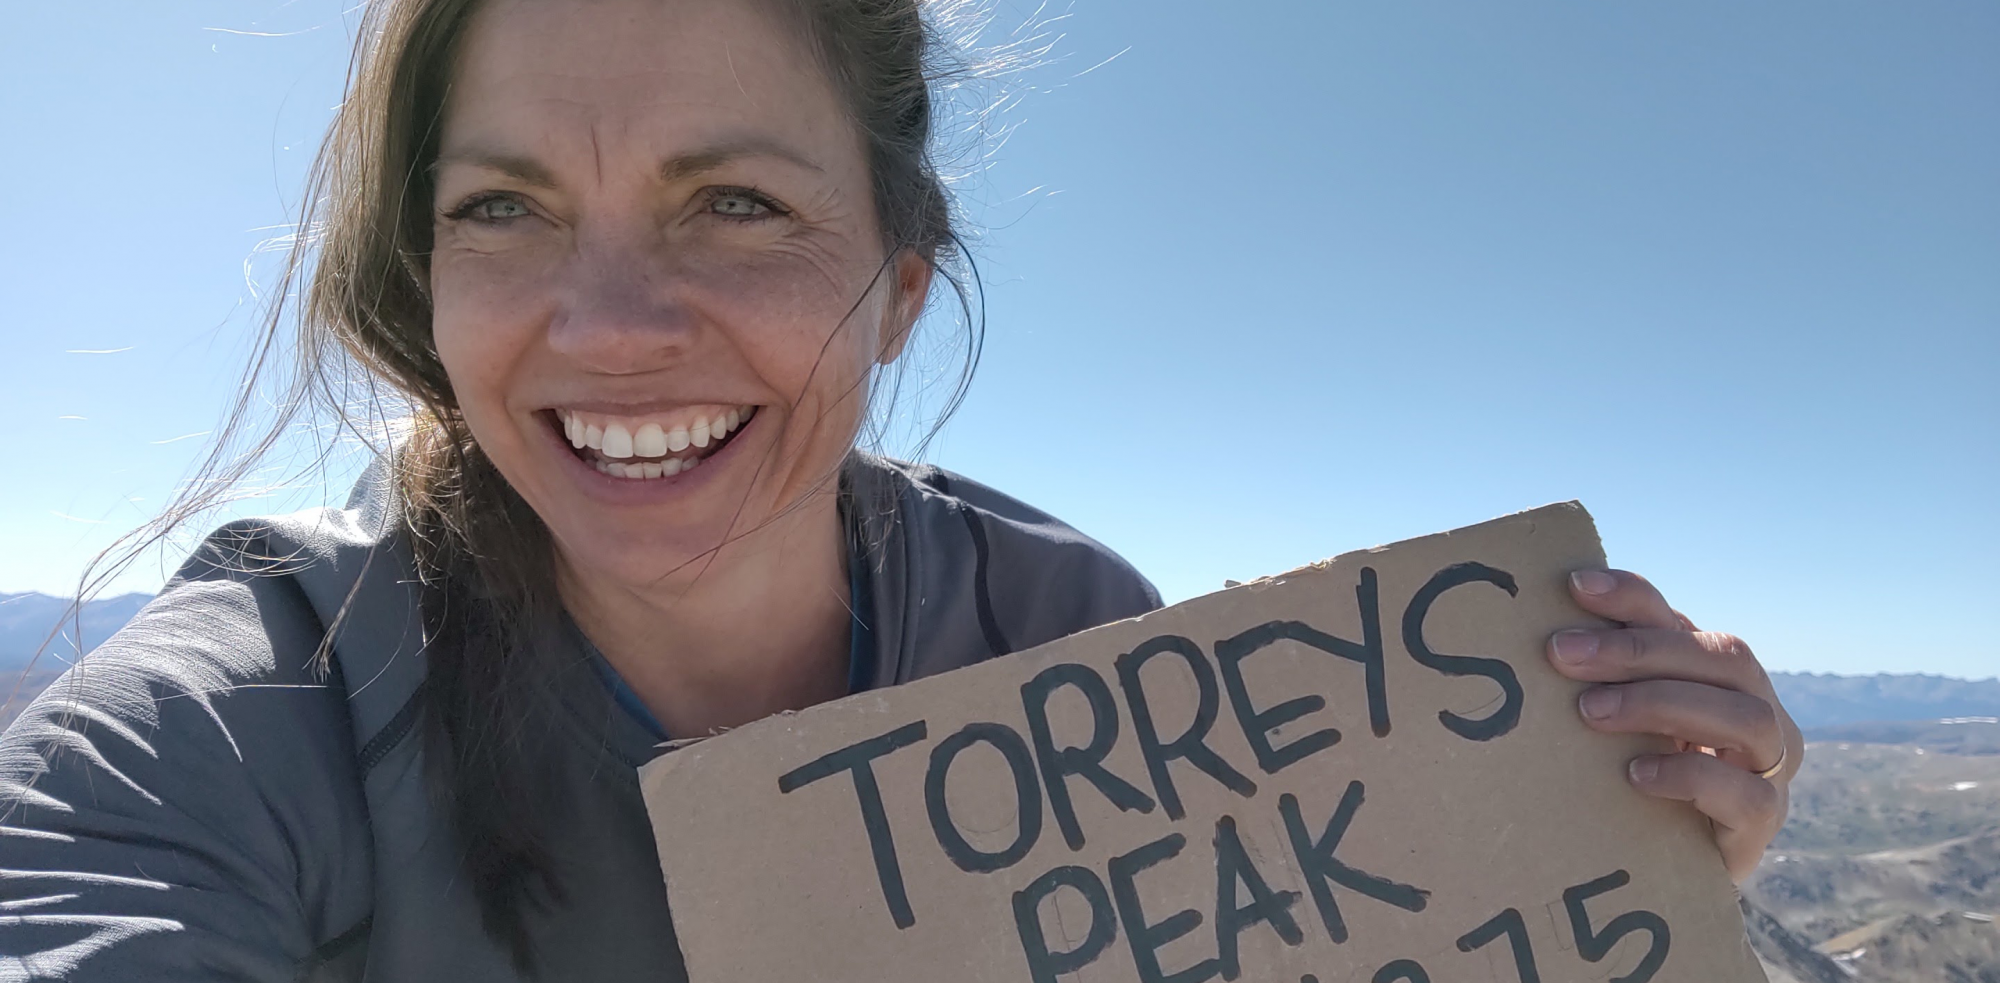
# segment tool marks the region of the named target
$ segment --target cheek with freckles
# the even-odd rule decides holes
[[[877,278],[875,265],[838,264],[834,258],[801,249],[770,250],[747,263],[693,263],[688,273],[705,287],[695,292],[694,299],[762,381],[783,399],[787,433],[778,453],[809,470],[846,455],[866,405],[868,374],[880,355],[880,326],[890,291],[887,275]]]
[[[433,287],[432,339],[461,410],[480,445],[498,461],[518,439],[504,423],[508,415],[507,395],[516,384],[532,352],[540,345],[543,326],[548,322],[547,292],[537,289],[532,278],[510,276],[484,257],[462,257],[440,252],[431,280]]]

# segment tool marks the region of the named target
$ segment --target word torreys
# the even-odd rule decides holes
[[[680,942],[693,983],[964,981],[968,983],[1192,983],[1234,979],[1310,983],[1560,983],[1564,981],[1751,983],[1764,978],[1745,942],[1732,888],[1702,819],[1689,808],[1640,796],[1623,781],[1624,762],[1660,744],[1587,732],[1574,709],[1580,686],[1556,675],[1541,654],[1553,631],[1599,623],[1568,600],[1567,573],[1605,562],[1589,515],[1573,502],[1325,562],[955,672],[764,721],[668,753],[641,771]]]

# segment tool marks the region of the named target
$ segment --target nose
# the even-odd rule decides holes
[[[546,339],[551,349],[589,370],[609,374],[638,374],[662,368],[687,355],[701,334],[701,321],[684,297],[685,271],[644,242],[625,238],[591,243],[575,252],[565,272]]]

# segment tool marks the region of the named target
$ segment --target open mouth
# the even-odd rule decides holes
[[[756,414],[756,406],[696,405],[640,416],[618,416],[561,409],[551,410],[553,425],[565,436],[579,459],[599,472],[615,478],[638,480],[662,479],[690,471],[725,447]]]

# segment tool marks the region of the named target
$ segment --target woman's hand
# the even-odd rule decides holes
[[[1561,631],[1551,637],[1548,654],[1557,671],[1573,679],[1598,684],[1583,692],[1578,706],[1587,725],[1598,731],[1656,733],[1676,739],[1680,753],[1636,757],[1628,765],[1628,779],[1649,795],[1690,802],[1710,819],[1718,845],[1731,876],[1740,883],[1756,868],[1764,851],[1784,823],[1788,809],[1788,787],[1804,756],[1803,736],[1778,701],[1767,674],[1744,642],[1732,635],[1699,631],[1645,579],[1630,572],[1586,570],[1571,575],[1571,594],[1583,609],[1621,624],[1615,628]]]

